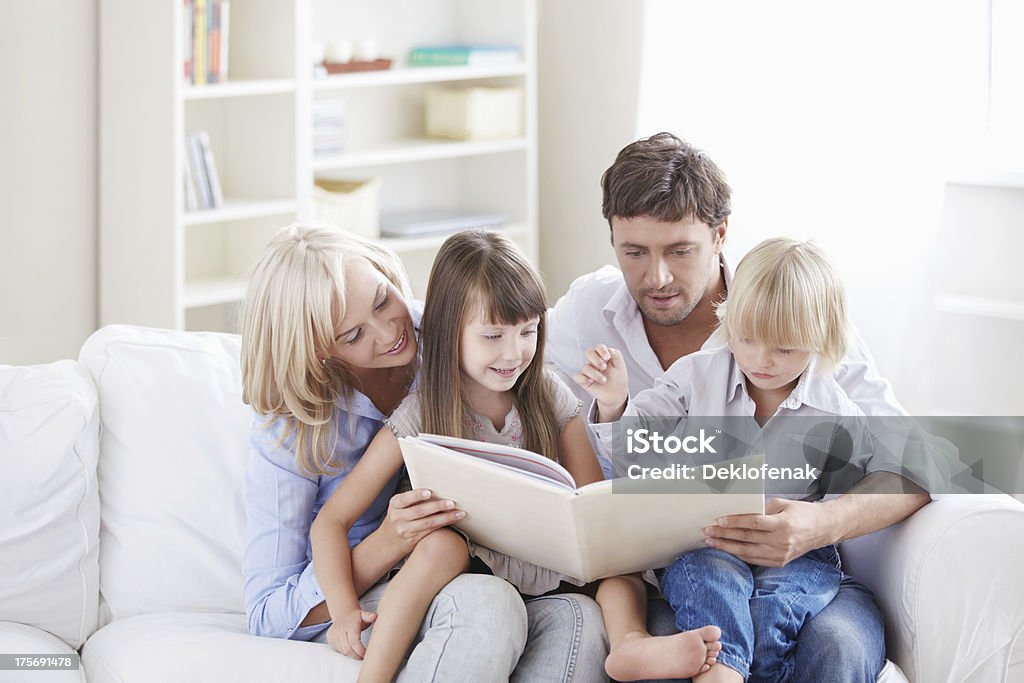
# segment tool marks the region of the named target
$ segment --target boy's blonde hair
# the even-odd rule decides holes
[[[845,354],[847,346],[848,322],[844,290],[840,278],[821,250],[811,243],[784,238],[774,238],[761,242],[739,262],[726,299],[716,310],[726,341],[747,337],[774,347],[814,351],[820,357],[819,370],[825,373],[837,366]]]
[[[471,230],[454,235],[446,240],[436,256],[429,279],[422,324],[423,367],[419,391],[423,432],[473,438],[467,426],[469,418],[461,372],[462,330],[480,310],[491,324],[514,325],[538,318],[537,350],[529,366],[515,384],[512,391],[523,429],[523,447],[558,461],[558,427],[554,413],[554,400],[544,373],[544,354],[547,305],[545,291],[540,277],[516,245],[504,235],[482,230]]]
[[[279,231],[266,247],[251,275],[243,308],[241,363],[244,401],[268,419],[268,425],[279,419],[286,422],[281,441],[293,436],[297,464],[310,474],[325,474],[351,463],[331,463],[338,427],[335,406],[340,396],[348,401],[355,383],[352,374],[337,362],[321,362],[334,342],[334,325],[346,315],[345,268],[355,259],[365,259],[405,296],[410,292],[404,268],[395,254],[360,237],[328,226],[292,224]]]

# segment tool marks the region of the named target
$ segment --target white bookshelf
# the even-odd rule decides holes
[[[947,181],[945,201],[936,239],[934,288],[931,302],[935,324],[934,332],[922,339],[930,354],[929,391],[931,412],[947,415],[1002,416],[1024,416],[1024,390],[1013,378],[1024,376],[1024,358],[1019,351],[1024,340],[1024,279],[1020,278],[1017,256],[1024,248],[1024,237],[1018,219],[1024,212],[1024,178],[1019,174],[973,172],[966,164],[960,174]]]
[[[238,304],[244,297],[247,274],[265,243],[280,226],[312,216],[312,186],[315,178],[381,178],[382,212],[443,207],[503,214],[509,218],[505,230],[536,261],[537,239],[536,0],[423,0],[414,4],[398,0],[231,0],[228,81],[199,87],[184,83],[182,32],[184,11],[180,0],[100,0],[100,161],[100,320],[171,328],[235,330]],[[524,135],[511,139],[470,141],[427,140],[423,128],[423,100],[429,87],[514,86],[524,89]],[[185,211],[183,184],[186,131],[207,130],[226,201],[217,210]],[[492,43],[521,46],[522,61],[500,65],[408,68],[404,64],[409,49],[419,44]],[[375,37],[380,56],[393,59],[391,70],[314,77],[310,57],[313,43]],[[347,102],[345,153],[313,159],[312,106],[318,98],[341,98]],[[417,294],[421,294],[432,258],[445,236],[429,236],[407,240],[381,239],[406,260]]]
[[[933,305],[938,312],[972,316],[985,317],[1024,322],[1024,300],[1015,300],[985,297],[957,295],[939,295],[934,298]]]

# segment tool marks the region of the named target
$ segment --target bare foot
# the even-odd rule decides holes
[[[652,679],[688,678],[706,671],[717,661],[717,656],[721,649],[720,641],[721,631],[717,626],[707,626],[670,636],[654,637],[644,632],[634,631],[625,635],[618,643],[614,644],[605,664],[605,670],[611,678],[621,681]]]

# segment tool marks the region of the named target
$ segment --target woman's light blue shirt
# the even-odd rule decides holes
[[[382,426],[385,417],[364,394],[353,390],[348,406],[341,399],[335,409],[338,434],[331,462],[343,465],[337,473],[317,476],[305,473],[296,463],[292,437],[279,444],[285,425],[281,419],[267,426],[267,418],[255,414],[250,438],[250,458],[246,475],[247,538],[243,566],[245,578],[245,598],[250,634],[308,641],[325,628],[324,624],[298,627],[310,610],[324,600],[313,571],[309,532],[313,520]],[[399,472],[389,482],[349,532],[349,544],[352,548],[378,528],[386,514],[389,500],[394,495],[400,476]],[[423,304],[410,301],[409,308],[418,333]]]

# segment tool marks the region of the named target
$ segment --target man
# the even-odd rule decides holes
[[[619,270],[609,266],[578,278],[549,313],[547,358],[589,406],[590,397],[570,379],[579,371],[585,351],[601,343],[620,350],[629,375],[630,394],[647,389],[676,360],[708,346],[717,325],[714,304],[725,298],[732,275],[721,254],[727,236],[731,191],[721,171],[704,153],[666,132],[625,146],[602,178],[604,216],[608,221]],[[899,475],[873,471],[846,494],[822,503],[775,499],[766,504],[766,514],[736,516],[704,531],[711,545],[754,565],[781,566],[813,549],[866,534],[900,522],[929,501],[926,492],[892,495],[912,488]],[[867,588],[845,576],[838,596],[801,630],[795,657],[797,681],[875,681],[885,659],[882,618]],[[855,335],[851,348],[834,376],[853,401],[869,416],[906,415],[886,381],[878,375],[864,341]],[[652,603],[652,633],[664,633],[673,616],[664,603]]]

